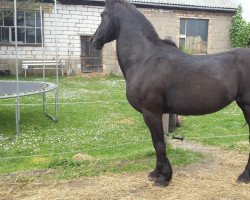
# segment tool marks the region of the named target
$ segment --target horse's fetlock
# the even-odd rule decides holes
[[[163,173],[162,171],[163,176],[167,177],[169,177],[167,178],[171,180],[173,172],[172,173],[172,169],[166,169],[168,170],[163,170]]]
[[[168,186],[170,182],[172,177],[171,178],[161,175],[160,177],[156,179],[154,184],[155,186],[164,187]]]
[[[238,182],[245,183],[250,183],[250,170],[248,170],[246,169],[238,178]]]

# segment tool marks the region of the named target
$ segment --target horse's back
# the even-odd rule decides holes
[[[185,79],[180,79],[178,81],[185,80],[184,87],[188,94],[184,98],[191,100],[188,103],[195,109],[186,109],[192,112],[196,110],[201,113],[193,113],[196,114],[202,114],[207,113],[214,112],[224,107],[233,101],[243,96],[250,101],[250,49],[244,48],[240,48],[238,49],[232,49],[225,52],[214,54],[202,56],[191,56],[188,58],[194,61],[191,63],[186,61],[189,59],[183,59],[183,63],[188,63],[187,69],[190,73],[191,78]],[[180,104],[176,107],[182,107]]]

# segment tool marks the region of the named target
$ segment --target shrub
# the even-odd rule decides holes
[[[235,15],[233,16],[232,21],[232,28],[230,31],[230,38],[232,47],[247,47],[250,37],[250,23],[248,23],[243,19],[242,14],[242,7],[240,4]]]

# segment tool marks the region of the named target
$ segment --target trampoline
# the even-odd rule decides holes
[[[34,94],[45,93],[49,91],[53,90],[57,88],[57,85],[53,83],[44,82],[28,81],[19,81],[19,97],[24,96],[32,95]],[[12,98],[16,98],[17,96],[17,86],[16,88],[17,82],[15,81],[0,81],[0,99]]]
[[[0,80],[0,99],[16,98],[16,102],[17,103],[12,105],[16,105],[16,139],[19,135],[19,129],[20,113],[19,109],[20,105],[18,100],[20,97],[32,95],[37,94],[41,94],[43,95],[42,99],[43,103],[43,113],[47,116],[55,121],[58,121],[58,85],[54,83],[47,82],[29,81],[20,81],[4,80]],[[55,96],[55,104],[54,102],[55,108],[55,115],[53,116],[47,113],[46,108],[46,96],[47,92],[51,91],[54,90]],[[9,139],[11,138],[0,138],[0,140]],[[17,83],[18,85],[18,91],[17,88]]]
[[[59,100],[58,95],[58,51],[57,28],[57,0],[56,0],[54,5],[55,9],[55,46],[56,52],[55,50],[56,70],[56,83],[45,82],[45,67],[43,63],[43,81],[19,81],[19,72],[18,61],[19,63],[18,49],[17,18],[17,0],[14,0],[14,25],[15,35],[14,33],[15,39],[15,48],[16,56],[15,60],[16,72],[15,70],[16,76],[16,80],[0,80],[0,99],[15,98],[16,102],[15,104],[16,110],[15,119],[16,117],[16,138],[18,138],[19,134],[20,109],[19,98],[25,96],[37,94],[42,94],[43,108],[43,113],[55,121],[58,121],[58,104]],[[54,113],[54,117],[46,112],[46,96],[47,92],[51,91],[54,90],[55,101],[54,104],[55,108]],[[44,53],[44,38],[43,31],[41,31],[41,37],[42,55],[43,61],[45,60]],[[43,30],[43,10],[41,5],[40,7],[40,19],[41,30]],[[10,139],[8,138],[0,138],[0,140],[5,139]]]

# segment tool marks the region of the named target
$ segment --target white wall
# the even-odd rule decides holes
[[[58,4],[57,25],[57,30],[58,46],[59,50],[58,52],[59,58],[64,58],[66,59],[70,56],[79,58],[81,51],[80,35],[90,35],[94,33],[100,22],[100,12],[104,9],[101,7],[92,6],[70,5],[62,5]],[[45,57],[47,59],[51,59],[55,57],[55,14],[53,9],[50,13],[46,12],[44,14],[44,35]],[[19,49],[20,59],[42,59],[42,48],[35,46],[19,46],[18,49]],[[2,59],[15,59],[15,46],[0,46],[0,54]]]

